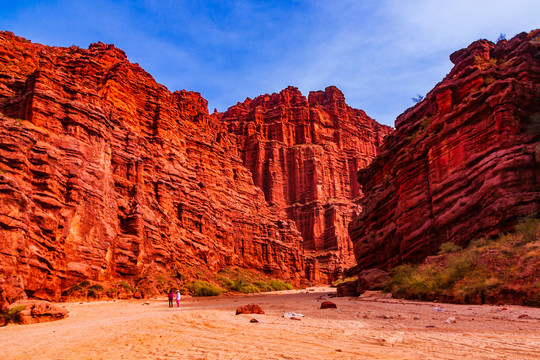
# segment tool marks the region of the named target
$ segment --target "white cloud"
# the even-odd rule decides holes
[[[501,32],[508,36],[537,27],[540,4],[537,0],[498,1],[474,0],[435,1],[431,0],[337,1],[315,1],[301,0],[286,2],[231,1],[166,1],[120,2],[103,0],[70,2],[65,0],[54,3],[45,2],[19,8],[17,12],[0,15],[7,28],[34,41],[52,45],[68,46],[73,44],[84,46],[97,41],[110,42],[125,50],[130,60],[136,62],[171,90],[183,89],[199,91],[209,102],[210,108],[217,107],[222,111],[239,101],[265,93],[278,91],[289,85],[298,86],[304,94],[333,84],[341,88],[351,106],[361,108],[379,121],[392,125],[397,115],[413,104],[410,97],[428,92],[452,67],[447,57],[454,51],[484,36],[494,41]]]
[[[314,56],[302,73],[301,88],[321,86],[322,83],[340,85],[351,105],[362,108],[378,120],[390,124],[403,111],[412,104],[411,98],[417,93],[424,94],[443,78],[452,66],[448,58],[452,52],[468,45],[475,40],[486,37],[495,40],[501,32],[510,37],[522,31],[529,31],[537,26],[537,17],[540,12],[540,2],[534,1],[433,1],[428,0],[408,1],[389,0],[381,2],[382,6],[375,8],[366,7],[365,3],[350,2],[341,6],[328,2],[319,5],[320,15],[331,19],[332,36],[323,40],[318,46]]]

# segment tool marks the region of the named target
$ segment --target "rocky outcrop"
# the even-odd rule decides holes
[[[356,292],[357,288],[357,281],[355,280],[349,280],[351,281],[346,281],[337,285],[336,289],[336,293],[338,297],[352,296],[356,296],[359,294]]]
[[[87,49],[49,47],[33,43],[3,31],[0,39],[0,274],[21,276],[28,296],[50,300],[58,299],[61,291],[82,280],[109,281],[116,279],[135,279],[148,268],[158,271],[169,271],[185,266],[216,271],[229,266],[239,266],[264,271],[268,274],[298,282],[317,277],[315,261],[305,256],[302,249],[302,239],[293,222],[275,214],[265,201],[263,192],[253,184],[252,175],[242,164],[236,141],[219,120],[209,116],[206,101],[198,93],[183,91],[171,93],[137,65],[129,62],[124,52],[111,45],[93,44]]]
[[[278,93],[263,95],[237,104],[224,113],[214,115],[228,125],[228,130],[238,138],[240,155],[246,167],[251,171],[254,183],[263,190],[266,200],[272,209],[295,222],[304,239],[303,248],[317,253],[321,268],[332,278],[354,263],[352,245],[346,227],[357,210],[361,193],[356,178],[357,171],[367,165],[378,152],[379,145],[385,135],[393,130],[389,127],[380,125],[361,111],[348,106],[341,91],[335,87],[329,87],[324,91],[311,92],[307,99],[297,88],[289,87]]]
[[[358,296],[366,291],[383,289],[390,280],[390,276],[388,272],[376,268],[360,271],[356,280],[346,281],[337,285],[337,295],[341,297],[346,296]]]
[[[463,246],[476,237],[507,231],[524,215],[540,211],[540,30],[528,34],[522,33],[508,41],[503,40],[495,44],[485,40],[476,41],[467,48],[456,52],[449,57],[455,65],[449,74],[421,102],[398,117],[396,121],[396,131],[386,138],[379,155],[369,167],[359,172],[358,177],[366,196],[363,211],[350,225],[350,232],[359,268],[388,267],[404,262],[416,262],[436,252],[442,243],[450,241]]]
[[[255,304],[246,304],[248,305],[244,305],[237,308],[236,313],[235,315],[246,314],[265,314],[264,310],[259,305]]]
[[[11,304],[19,300],[26,300],[27,296],[24,290],[23,277],[15,275],[14,276],[4,277],[0,277],[0,313],[7,312],[9,308],[9,304]]]
[[[381,290],[387,284],[390,279],[389,273],[379,269],[368,269],[362,271],[358,276],[356,292],[357,294],[361,294],[368,290]]]
[[[16,319],[13,321],[21,324],[29,324],[54,321],[63,319],[68,317],[68,310],[60,305],[49,303],[51,302],[40,300],[20,300],[10,305],[8,310],[11,309],[21,309],[21,311],[16,314]]]

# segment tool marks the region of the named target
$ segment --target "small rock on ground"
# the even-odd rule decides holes
[[[249,304],[242,306],[238,307],[236,311],[236,315],[243,314],[265,314],[265,313],[259,305],[255,304]]]
[[[337,305],[334,303],[329,301],[325,301],[321,303],[320,309],[324,309],[335,308],[337,309]]]

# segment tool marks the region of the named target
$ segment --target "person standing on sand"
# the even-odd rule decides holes
[[[173,291],[171,288],[168,294],[169,306],[169,307],[173,307],[173,300],[174,296]]]
[[[180,303],[181,295],[179,290],[177,290],[176,297],[177,308],[178,307],[180,307]]]

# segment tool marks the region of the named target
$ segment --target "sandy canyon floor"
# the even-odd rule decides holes
[[[376,292],[369,293],[360,298],[330,298],[331,288],[317,288],[299,291],[211,298],[184,298],[180,308],[169,308],[166,299],[85,302],[63,304],[70,312],[68,318],[54,322],[26,325],[9,325],[0,329],[0,359],[238,359],[503,359],[538,359],[540,355],[540,309],[516,306],[466,305],[439,304],[393,299]],[[235,315],[236,307],[250,303],[257,303],[266,311],[265,315]],[[319,309],[320,301],[330,300],[337,304],[337,309]],[[298,320],[283,317],[288,311],[305,315]],[[258,319],[260,323],[249,323],[252,318]],[[444,322],[455,317],[455,322]]]

